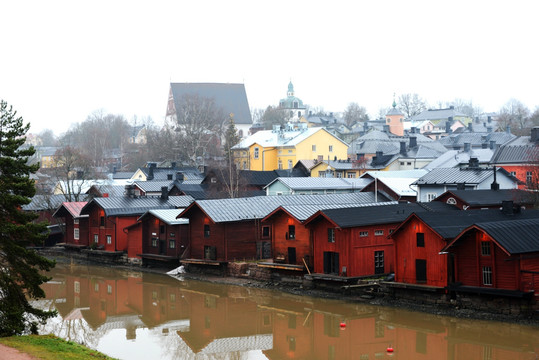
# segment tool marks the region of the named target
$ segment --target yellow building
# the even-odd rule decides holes
[[[235,161],[237,166],[242,169],[260,171],[270,171],[280,169],[292,169],[298,160],[309,159],[321,160],[326,159],[347,159],[348,144],[333,135],[323,128],[307,128],[304,123],[302,127],[298,129],[289,126],[287,131],[277,126],[272,130],[259,131],[245,139],[233,147]]]

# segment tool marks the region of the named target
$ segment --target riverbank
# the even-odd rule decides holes
[[[99,352],[75,343],[64,340],[52,335],[29,335],[25,336],[16,336],[0,338],[0,358],[4,360],[87,360],[91,359],[114,360],[114,358],[109,357]]]
[[[522,324],[526,325],[539,326],[539,317],[537,312],[525,314],[495,313],[462,306],[457,302],[439,302],[417,301],[401,298],[396,298],[390,293],[375,287],[375,291],[364,292],[344,292],[341,287],[327,288],[318,288],[310,286],[301,281],[277,281],[270,279],[261,280],[250,276],[223,276],[198,272],[189,272],[177,276],[189,279],[219,284],[233,285],[267,289],[280,291],[296,295],[331,299],[397,308],[443,316],[449,316],[458,318],[488,320]],[[54,251],[46,250],[41,254],[60,263],[71,264],[103,265],[71,256],[61,251]],[[114,265],[115,268],[161,274],[166,274],[168,269],[156,267],[146,267],[122,265]]]

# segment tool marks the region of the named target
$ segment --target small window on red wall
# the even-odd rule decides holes
[[[262,229],[262,238],[269,238],[270,236],[270,226],[263,226]]]
[[[210,226],[206,224],[204,226],[204,236],[205,238],[210,237]]]
[[[295,225],[289,225],[288,228],[288,236],[287,238],[291,240],[295,239]]]

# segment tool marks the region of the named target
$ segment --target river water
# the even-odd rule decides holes
[[[495,322],[459,319],[349,302],[298,296],[276,291],[179,279],[164,275],[114,269],[107,267],[73,265],[69,266],[59,265],[50,274],[52,280],[43,285],[47,298],[38,302],[41,307],[58,310],[58,315],[41,328],[41,333],[52,333],[68,340],[75,341],[119,359],[354,359],[362,360],[375,359],[501,359],[516,360],[539,359],[539,326],[527,326]]]

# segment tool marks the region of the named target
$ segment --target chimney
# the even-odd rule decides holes
[[[481,145],[482,150],[483,149],[487,149],[488,148],[488,144],[485,142],[484,141]]]
[[[133,198],[135,193],[134,185],[132,184],[127,184],[129,185],[125,185],[125,193],[128,198]]]
[[[487,126],[487,133],[492,133],[492,127],[491,126]]]
[[[510,125],[507,125],[506,128],[506,133],[511,134],[511,132]]]
[[[496,146],[496,141],[494,140],[490,140],[489,145],[491,150],[495,150]]]
[[[471,147],[471,143],[467,142],[465,142],[464,145],[464,152],[470,152]]]
[[[496,180],[497,173],[496,166],[494,166],[494,179],[492,184],[491,185],[491,190],[497,191],[498,189],[499,191],[499,185]]]
[[[383,156],[383,151],[376,151],[376,157],[379,158]]]
[[[446,122],[445,131],[448,135],[449,134],[452,132],[451,127],[451,123],[448,119]]]
[[[530,136],[530,142],[537,143],[539,143],[539,127],[536,126],[531,129]]]
[[[450,110],[454,110],[454,106],[452,104],[449,108]]]
[[[468,130],[471,132],[473,132],[473,126],[472,128],[473,123],[471,122],[469,123],[468,124]]]
[[[465,190],[465,183],[457,183],[457,190]]]
[[[180,172],[176,172],[176,180],[179,181],[183,181],[184,179],[184,174]]]
[[[389,125],[383,125],[383,132],[387,133],[391,132],[388,130],[390,129]]]
[[[363,122],[363,130],[365,133],[368,129],[368,124],[367,122]]]
[[[410,138],[409,148],[416,148],[417,146],[417,137],[415,136],[410,136],[409,140]]]
[[[164,201],[168,200],[168,188],[167,186],[163,186],[162,188],[161,186],[161,200],[165,200]]]
[[[417,128],[415,127],[411,127],[411,129],[410,129],[412,134],[415,134],[417,132]]]
[[[467,166],[471,169],[475,169],[479,168],[479,162],[478,158],[474,157],[470,157],[469,162],[469,166]]]
[[[176,162],[171,162],[171,169],[175,169],[176,167]]]
[[[400,154],[405,155],[406,155],[407,151],[406,150],[406,142],[402,141],[400,143]]]
[[[150,181],[154,179],[154,168],[153,164],[150,164],[149,170],[147,178],[147,181]]]
[[[487,122],[490,124],[492,121],[492,117],[491,116],[487,116]]]

